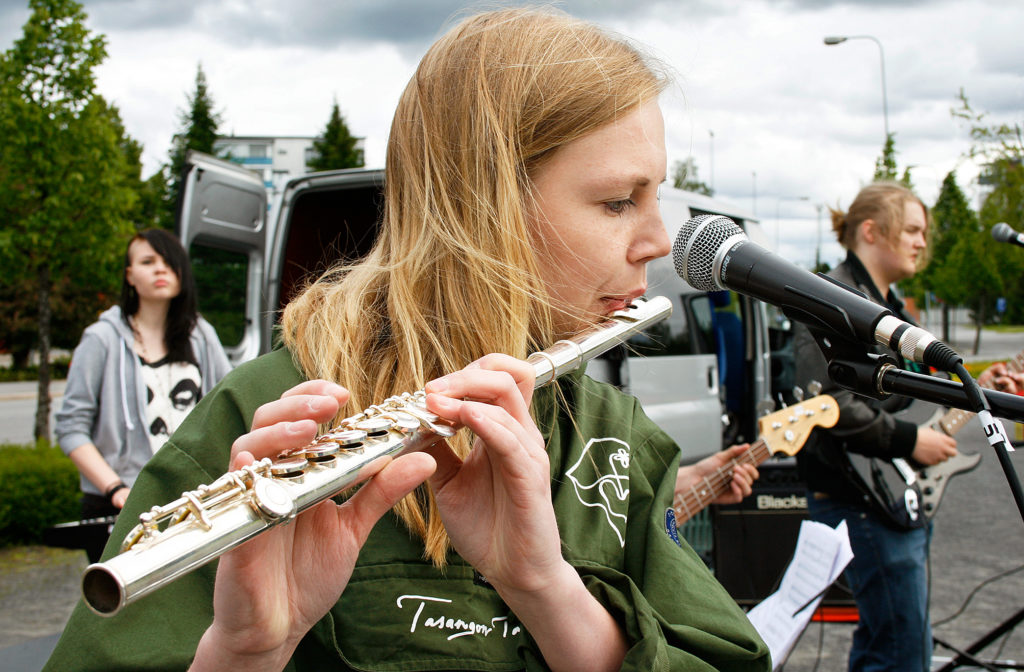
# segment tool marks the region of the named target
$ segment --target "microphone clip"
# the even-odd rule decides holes
[[[892,369],[898,369],[898,362],[891,355],[869,353],[861,343],[841,337],[834,333],[817,328],[808,328],[828,363],[828,374],[830,379],[839,386],[852,392],[878,400],[886,400],[891,394],[882,388],[882,380],[885,373]]]

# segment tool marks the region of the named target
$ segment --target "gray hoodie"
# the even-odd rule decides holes
[[[152,455],[145,422],[146,393],[140,370],[141,364],[133,349],[134,335],[123,319],[120,307],[114,306],[105,311],[97,322],[87,327],[72,357],[61,408],[56,417],[56,437],[64,453],[69,454],[84,444],[93,443],[110,466],[127,485],[132,486],[139,472]],[[203,396],[230,370],[231,366],[213,327],[201,316],[189,337],[201,376]],[[80,487],[84,493],[103,494],[83,475]]]

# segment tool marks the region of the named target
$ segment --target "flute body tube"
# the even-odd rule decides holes
[[[82,578],[83,598],[92,611],[110,617],[131,603],[276,526],[291,521],[296,515],[374,474],[383,464],[382,458],[420,449],[454,434],[454,429],[426,409],[423,390],[395,396],[343,421],[305,447],[281,453],[276,460],[266,458],[216,479],[213,483],[182,494],[177,500],[141,514],[137,525],[127,535],[117,556],[87,567]],[[526,359],[536,370],[535,388],[549,383],[671,314],[671,302],[663,296],[647,300],[637,299],[634,304],[572,338],[560,341]]]

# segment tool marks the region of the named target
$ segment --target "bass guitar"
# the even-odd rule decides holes
[[[727,491],[731,482],[733,470],[737,464],[759,465],[778,452],[792,457],[801,449],[815,427],[833,427],[839,418],[838,406],[834,398],[828,395],[819,395],[762,417],[758,422],[758,439],[743,453],[719,468],[689,489],[675,492],[673,505],[677,525],[680,526],[702,510],[715,499]]]
[[[870,503],[893,524],[902,529],[915,529],[926,525],[936,514],[947,485],[953,476],[968,472],[977,467],[983,457],[980,453],[970,454],[961,453],[941,463],[931,466],[912,466],[911,462],[902,458],[889,459],[865,456],[844,450],[846,461],[844,466]],[[919,427],[932,429],[953,437],[976,413],[954,408],[945,411],[939,410]],[[1024,371],[1024,350],[1006,362],[1009,369],[1016,372]]]

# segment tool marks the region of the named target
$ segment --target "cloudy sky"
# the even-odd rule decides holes
[[[809,266],[821,232],[823,260],[834,263],[842,254],[827,231],[827,206],[844,208],[870,176],[884,140],[886,110],[900,169],[910,164],[919,195],[931,205],[946,174],[953,169],[968,197],[976,197],[976,167],[962,156],[969,146],[967,130],[949,114],[962,87],[974,108],[988,113],[989,122],[1021,123],[1024,112],[1024,3],[1014,0],[925,0],[836,2],[831,0],[568,0],[557,5],[638,41],[675,71],[678,86],[664,99],[669,163],[694,156],[701,178],[722,197],[755,214],[786,257]],[[128,133],[143,144],[146,177],[164,162],[201,62],[225,134],[311,136],[322,132],[335,99],[353,133],[365,137],[367,165],[381,166],[391,116],[400,92],[426,48],[471,3],[448,0],[84,0],[90,30],[107,36],[109,56],[97,73],[100,92],[119,108]],[[0,0],[0,49],[10,48],[28,16],[27,0]],[[827,35],[862,36],[834,47],[822,44]]]

